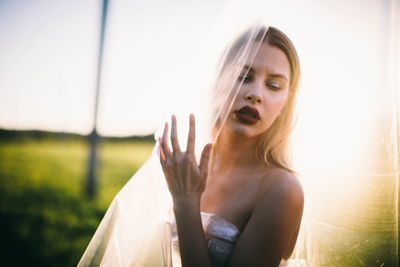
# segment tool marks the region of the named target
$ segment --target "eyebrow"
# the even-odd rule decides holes
[[[284,80],[288,81],[288,79],[285,75],[281,74],[268,74],[269,77],[276,78],[284,79]],[[245,70],[252,73],[256,73],[256,71],[251,67],[247,65],[246,65],[242,68]]]
[[[273,78],[279,78],[283,79],[287,81],[288,80],[286,76],[281,74],[269,74],[268,76],[272,77]]]

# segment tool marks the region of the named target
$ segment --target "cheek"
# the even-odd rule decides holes
[[[245,90],[240,90],[237,94],[235,98],[233,100],[233,97],[230,97],[228,101],[225,102],[227,102],[227,106],[229,106],[228,103],[232,103],[232,105],[230,111],[231,111],[244,105],[245,104],[247,104],[245,100],[245,93],[243,91]]]
[[[265,102],[266,104],[267,113],[272,115],[273,119],[278,116],[284,107],[287,101],[287,94],[281,94],[283,95],[273,96],[275,97],[270,97],[268,101]]]

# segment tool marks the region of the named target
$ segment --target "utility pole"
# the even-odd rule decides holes
[[[97,146],[99,141],[99,137],[97,131],[98,104],[99,100],[101,81],[102,67],[102,63],[104,46],[104,42],[106,22],[108,5],[108,0],[103,0],[101,21],[99,51],[97,69],[96,79],[95,98],[94,115],[93,130],[89,136],[89,140],[90,150],[88,171],[87,182],[87,195],[89,199],[93,199],[96,194],[97,170]]]

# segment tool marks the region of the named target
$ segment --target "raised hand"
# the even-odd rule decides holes
[[[182,152],[180,148],[177,136],[177,128],[176,117],[172,116],[171,138],[172,152],[167,142],[168,134],[168,123],[165,124],[164,132],[162,138],[159,138],[160,148],[160,160],[167,182],[171,194],[175,203],[177,202],[191,200],[199,200],[204,190],[208,173],[208,165],[212,144],[205,145],[201,155],[200,164],[197,164],[194,152],[195,144],[195,119],[193,113],[190,116],[190,125],[186,151]]]

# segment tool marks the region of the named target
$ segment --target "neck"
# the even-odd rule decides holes
[[[236,170],[244,168],[253,167],[259,166],[260,163],[256,156],[255,150],[258,143],[259,137],[257,136],[248,138],[250,137],[239,136],[235,134],[228,132],[230,130],[222,130],[219,139],[217,148],[215,155],[215,166],[213,170],[215,172],[224,172],[224,170]]]

